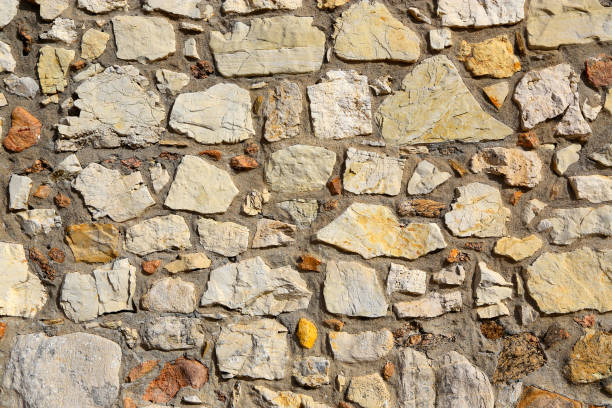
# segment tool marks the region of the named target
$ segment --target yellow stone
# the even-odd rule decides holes
[[[496,254],[508,257],[515,261],[519,261],[535,254],[542,247],[543,242],[537,235],[533,234],[525,238],[505,237],[497,241],[494,251]]]
[[[72,251],[76,262],[99,263],[104,263],[109,262],[119,255],[120,245],[120,232],[114,225],[110,224],[79,224],[71,225],[66,228],[66,240]]]
[[[83,34],[81,46],[81,57],[84,59],[89,60],[97,58],[103,54],[106,48],[107,43],[110,38],[110,35],[101,31],[93,29],[89,29]]]
[[[514,53],[513,46],[507,36],[503,35],[477,43],[472,44],[462,41],[458,57],[459,60],[464,62],[467,69],[475,76],[491,76],[495,78],[504,78],[511,77],[515,72],[520,71],[521,65],[519,60]]]
[[[602,380],[612,376],[612,333],[607,333],[595,330],[589,329],[584,336],[580,338],[574,346],[570,355],[570,360],[567,367],[570,380],[574,383],[590,383]]]
[[[55,48],[50,46],[46,46],[41,49],[38,64],[38,71],[41,87],[44,94],[55,94],[59,92],[63,92],[68,84],[67,75],[71,63],[75,56],[75,51],[59,48]]]
[[[305,318],[301,318],[298,323],[297,336],[302,347],[309,349],[313,347],[318,335],[318,331],[316,325],[311,321]]]

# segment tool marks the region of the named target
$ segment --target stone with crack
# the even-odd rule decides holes
[[[189,272],[200,269],[205,269],[209,268],[211,264],[211,260],[207,257],[205,253],[201,252],[195,252],[197,253],[179,254],[178,259],[177,259],[165,265],[164,267],[170,274],[174,274],[184,272]]]
[[[271,219],[262,218],[258,221],[251,247],[254,248],[265,248],[290,245],[291,243],[295,242],[297,227],[294,225]]]
[[[294,137],[300,135],[301,114],[303,109],[302,102],[303,98],[302,93],[298,84],[287,80],[281,80],[278,85],[268,91],[267,96],[264,102],[262,111],[264,119],[264,125],[263,136],[268,142],[272,142]]]
[[[164,69],[160,69],[156,71],[155,76],[157,85],[157,89],[161,92],[165,92],[174,95],[180,92],[180,90],[189,84],[190,80],[189,75],[179,72],[175,72],[170,70]]]
[[[458,264],[454,264],[437,272],[432,275],[432,281],[440,285],[455,286],[462,285],[464,281],[466,276],[466,272],[463,265]]]
[[[37,69],[41,85],[42,92],[45,94],[55,94],[64,91],[68,84],[67,75],[75,55],[75,51],[60,48],[56,48],[49,46],[44,46],[40,51]]]
[[[525,0],[507,0],[503,1],[491,0],[440,0],[438,3],[437,13],[442,19],[442,25],[450,27],[469,27],[480,28],[501,25],[514,24],[523,20],[525,16]]]
[[[461,407],[484,408],[493,408],[495,400],[494,391],[487,376],[484,372],[474,365],[464,356],[454,351],[450,351],[442,356],[437,363],[436,372],[436,386],[437,390],[436,407]]]
[[[478,283],[475,286],[475,302],[476,306],[494,305],[500,303],[504,300],[511,298],[513,293],[513,284],[506,281],[502,275],[488,267],[488,265],[484,262],[478,262],[478,277],[476,278]]]
[[[542,163],[537,153],[533,151],[526,151],[519,149],[510,149],[499,147],[485,148],[471,157],[471,170],[476,173],[483,172],[504,176],[504,181],[509,185],[513,186],[533,188],[538,185],[542,177]]]
[[[400,397],[399,408],[434,408],[435,399],[436,394],[435,387],[435,375],[432,363],[425,354],[411,348],[408,347],[400,349],[399,367],[400,379]]]
[[[190,230],[184,218],[174,214],[170,215],[155,217],[134,225],[126,230],[126,249],[131,252],[143,256],[155,252],[173,249],[183,250],[191,248],[190,235]]]
[[[365,331],[354,334],[343,332],[339,332],[333,331],[329,333],[328,341],[335,360],[345,363],[353,363],[372,362],[380,360],[389,354],[393,348],[394,344],[394,337],[390,330],[386,329],[375,331]]]
[[[330,362],[327,358],[314,356],[309,356],[302,359],[295,361],[293,367],[292,376],[295,381],[302,386],[310,388],[317,388],[330,383],[329,372]]]
[[[580,239],[592,236],[601,236],[608,237],[612,236],[612,206],[606,205],[594,208],[590,207],[584,207],[565,209],[555,209],[551,211],[550,218],[546,218],[541,220],[537,227],[538,232],[548,232],[551,239],[552,243],[559,245],[569,245]]]
[[[117,58],[130,61],[144,61],[151,62],[161,60],[175,53],[176,49],[176,41],[174,29],[167,19],[160,17],[149,17],[120,15],[112,18],[113,31],[117,48]]]
[[[589,155],[590,159],[595,161],[601,165],[607,167],[612,167],[612,143],[606,145],[601,149]]]
[[[317,217],[319,205],[317,200],[296,199],[296,200],[283,201],[277,204],[278,207],[286,212],[294,223],[296,224],[298,228],[306,228],[312,224]]]
[[[575,384],[584,384],[591,383],[612,377],[612,333],[608,333],[603,331],[592,329],[587,329],[585,334],[576,342],[572,349],[567,367],[568,378]]]
[[[447,313],[460,311],[462,307],[462,297],[461,292],[455,291],[446,293],[435,292],[431,292],[425,296],[415,300],[393,303],[393,310],[398,318],[432,318],[441,316]]]
[[[343,188],[346,190],[355,194],[382,194],[394,196],[400,194],[404,165],[404,160],[395,158],[374,152],[360,150],[351,147],[346,151],[345,171],[343,177]]]
[[[315,402],[313,398],[307,395],[299,394],[289,391],[274,391],[262,386],[253,386],[253,390],[258,394],[259,398],[256,403],[258,407],[267,408],[293,408],[297,407],[312,408],[331,408],[329,405],[321,403]]]

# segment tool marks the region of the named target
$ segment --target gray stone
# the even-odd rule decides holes
[[[155,163],[150,169],[150,174],[153,187],[155,193],[159,194],[160,191],[168,184],[170,180],[170,176],[167,170],[159,163]]]
[[[37,82],[33,78],[29,77],[18,77],[16,74],[12,74],[4,79],[4,83],[6,91],[12,94],[29,99],[33,99],[37,95],[39,90],[39,86]]]
[[[142,7],[145,11],[162,11],[176,16],[192,18],[193,19],[201,19],[201,13],[198,7],[202,2],[202,0],[145,0],[145,1]]]
[[[388,407],[391,401],[391,396],[384,381],[378,373],[368,375],[353,377],[349,385],[346,396],[347,400],[357,403],[360,407],[367,408],[384,408]]]
[[[176,249],[181,250],[191,248],[190,235],[190,230],[183,217],[172,214],[171,215],[155,217],[144,221],[127,229],[126,234],[126,249],[131,252],[143,256],[155,252]]]
[[[147,349],[153,349],[166,351],[179,350],[185,350],[197,347],[201,348],[205,341],[205,336],[203,324],[199,319],[193,318],[169,316],[157,317],[146,319],[141,332],[143,346]]]
[[[176,52],[176,42],[174,28],[167,19],[159,17],[152,17],[130,16],[123,15],[112,18],[113,29],[117,51],[117,58],[124,60],[135,61],[133,60],[154,61],[163,59]]]
[[[148,291],[141,297],[141,305],[144,310],[166,313],[185,313],[183,314],[193,313],[197,306],[196,289],[193,283],[184,281],[179,278],[174,278],[166,277],[154,282]]]
[[[495,408],[515,408],[517,403],[520,399],[523,392],[523,383],[520,381],[516,382],[513,382],[499,386],[498,385],[498,389],[497,398],[495,404]]]
[[[408,269],[408,268],[402,265],[391,263],[391,264],[387,278],[387,294],[390,295],[397,292],[415,295],[421,295],[425,294],[427,286],[427,273],[421,270]]]
[[[400,193],[404,167],[404,160],[391,157],[373,152],[360,150],[350,147],[347,151],[347,157],[345,163],[345,170],[343,178],[343,188],[348,191],[357,194],[382,194],[394,196]]]
[[[0,29],[4,27],[9,24],[16,15],[18,11],[19,0],[0,0],[0,9],[4,10],[0,17]]]
[[[299,385],[310,388],[317,388],[330,383],[329,373],[330,361],[323,357],[309,356],[294,362],[292,375],[294,379]]]
[[[319,205],[317,200],[311,200],[297,199],[295,200],[285,201],[277,204],[278,207],[288,213],[292,221],[300,228],[308,228],[314,221],[317,218]]]
[[[398,318],[431,318],[440,316],[449,312],[456,312],[461,310],[462,306],[462,296],[460,291],[455,291],[446,293],[432,292],[416,300],[400,302],[393,304],[393,310]]]
[[[438,5],[437,14],[442,17],[442,25],[453,27],[473,27],[477,28],[518,23],[525,18],[525,0],[506,0],[502,1],[490,0],[439,0]]]
[[[345,363],[351,363],[370,362],[377,361],[388,355],[393,348],[394,344],[394,337],[390,330],[386,329],[375,331],[366,331],[354,334],[333,331],[329,333],[329,344],[335,360]]]
[[[598,235],[607,237],[612,236],[612,206],[605,205],[597,208],[586,207],[566,209],[556,209],[551,211],[551,218],[542,219],[536,228],[540,232],[548,231],[553,243],[559,245],[569,245],[579,239],[591,236]]]
[[[477,367],[473,365],[462,355],[454,351],[451,351],[442,356],[436,368],[436,386],[437,390],[436,407],[441,408],[453,407],[460,408],[493,408],[495,400],[493,389],[486,374]]]
[[[81,172],[82,168],[80,162],[75,154],[71,154],[66,157],[55,167],[54,172],[60,172],[64,175],[72,176],[77,174]]]
[[[156,71],[155,77],[157,83],[157,87],[160,92],[164,92],[169,93],[173,95],[177,94],[182,89],[189,84],[190,80],[189,75],[179,72],[175,72],[170,70],[164,69],[160,69]]]
[[[184,42],[183,53],[184,57],[188,59],[199,60],[200,56],[198,52],[197,42],[195,38],[189,38]]]
[[[457,286],[462,285],[465,279],[466,275],[465,269],[462,265],[458,264],[454,264],[437,272],[432,275],[432,281],[437,284],[451,286]]]
[[[83,274],[76,272],[66,274],[63,283],[60,298],[60,305],[65,315],[71,320],[78,323],[92,320],[97,318],[98,312],[97,290],[95,284],[95,280],[93,276],[89,274]]]
[[[583,199],[593,203],[599,203],[608,201],[612,201],[612,176],[598,175],[588,175],[584,176],[579,176],[569,177],[570,184],[578,199]]]
[[[265,165],[265,178],[272,191],[288,193],[295,193],[315,191],[323,189],[331,174],[336,161],[336,154],[329,150],[320,147],[303,145],[294,145],[281,150],[278,150],[271,154]]]
[[[242,225],[230,222],[218,222],[214,220],[204,218],[200,218],[197,223],[198,232],[200,239],[200,243],[205,249],[227,257],[236,256],[247,250],[249,241],[249,229]]]
[[[600,150],[591,154],[589,158],[606,167],[612,167],[612,143],[605,146]]]
[[[436,166],[425,160],[422,160],[416,167],[407,187],[408,194],[414,195],[421,194],[427,194],[433,191],[437,187],[445,182],[453,176],[449,173],[439,171]]]
[[[295,241],[297,231],[297,227],[294,225],[271,219],[262,218],[258,221],[251,247],[254,248],[265,248],[289,245]]]
[[[32,186],[32,179],[26,176],[21,176],[16,174],[12,174],[8,185],[9,203],[9,210],[27,210],[30,191]]]
[[[430,360],[422,353],[411,348],[402,348],[399,355],[400,393],[399,408],[434,408],[436,396],[435,385],[435,374]]]
[[[275,88],[268,91],[262,110],[264,118],[264,129],[263,137],[269,142],[277,141],[298,136],[300,132],[301,114],[303,109],[302,100],[302,95],[299,85],[293,82],[286,80],[281,80]]]

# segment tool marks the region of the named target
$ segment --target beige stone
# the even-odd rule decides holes
[[[343,178],[343,188],[347,191],[357,194],[382,194],[394,196],[400,193],[403,174],[404,160],[395,158],[369,151],[360,150],[350,147],[346,153],[345,170]]]
[[[366,331],[354,334],[343,332],[339,332],[333,331],[329,333],[329,344],[335,360],[345,363],[353,363],[377,361],[383,358],[390,353],[394,345],[394,337],[390,330],[386,329],[375,331]]]
[[[62,14],[71,4],[70,0],[33,0],[33,2],[40,6],[39,13],[40,17],[44,20],[49,21],[54,19]]]
[[[575,163],[581,158],[579,153],[582,148],[582,146],[578,144],[572,144],[555,152],[552,163],[552,167],[555,172],[559,175],[563,175],[568,169],[571,165]]]
[[[525,151],[521,149],[510,149],[499,147],[494,147],[481,150],[471,158],[471,170],[476,173],[485,172],[504,176],[504,181],[511,186],[516,186],[533,188],[539,184],[542,176],[542,163],[536,151]]]
[[[547,231],[553,243],[560,245],[568,245],[579,239],[591,236],[598,235],[609,237],[612,236],[612,206],[606,205],[595,208],[585,207],[565,209],[555,209],[551,211],[550,218],[543,219],[538,225],[536,229],[540,232]]]
[[[98,14],[107,13],[114,10],[124,8],[122,9],[126,9],[128,5],[126,0],[78,0],[78,7],[86,10],[94,14]]]
[[[321,147],[304,145],[293,145],[284,149],[278,150],[272,153],[269,157],[265,165],[264,173],[266,182],[270,185],[271,190],[276,192],[293,193],[316,191],[323,189],[332,173],[336,160],[336,153]]]
[[[302,94],[298,84],[287,80],[283,80],[273,89],[269,90],[263,106],[263,115],[265,119],[263,136],[267,141],[272,142],[294,137],[299,135],[300,131],[301,115],[303,109],[302,102]]]
[[[94,29],[89,29],[84,33],[82,37],[81,50],[81,58],[88,60],[95,59],[101,56],[104,52],[106,48],[107,43],[110,38],[110,35],[104,32]]]
[[[593,203],[600,203],[610,201],[612,201],[612,176],[600,175],[588,175],[584,176],[579,176],[569,177],[570,184],[578,199],[583,199]]]
[[[494,250],[496,254],[508,257],[515,261],[519,261],[524,259],[530,257],[540,250],[543,245],[542,240],[537,235],[533,234],[524,238],[508,237],[504,237],[497,241]]]
[[[366,375],[352,378],[348,388],[346,398],[364,408],[384,408],[388,407],[391,399],[391,397],[386,385],[382,378],[378,373]]]
[[[487,97],[495,107],[500,111],[508,95],[510,90],[508,81],[503,81],[489,86],[483,87],[483,91]]]
[[[200,269],[204,269],[209,268],[211,264],[211,260],[207,257],[205,253],[191,253],[187,254],[180,254],[177,260],[171,262],[165,265],[164,267],[169,273],[174,274],[182,272],[186,272],[195,270]]]
[[[407,191],[409,195],[426,194],[431,193],[436,188],[444,183],[453,176],[450,173],[441,171],[433,164],[423,159],[416,167],[408,183]]]
[[[349,2],[351,0],[317,0],[317,6],[319,9],[323,9],[332,10],[345,4]]]
[[[249,229],[245,226],[236,223],[228,222],[220,222],[205,218],[200,218],[197,223],[198,232],[200,239],[200,243],[205,249],[227,257],[236,256],[246,251],[249,243]]]
[[[44,46],[40,51],[38,66],[38,73],[43,94],[53,94],[64,91],[68,84],[67,78],[67,74],[71,64],[75,56],[75,51],[60,48],[56,48],[49,46]]]
[[[224,0],[222,6],[223,12],[228,13],[247,14],[270,10],[294,10],[302,6],[302,0]]]
[[[252,243],[252,248],[265,248],[289,245],[295,241],[297,230],[297,226],[280,221],[263,218],[258,221],[254,237]]]
[[[525,0],[506,0],[501,2],[496,0],[438,0],[437,14],[442,17],[442,25],[453,27],[473,27],[477,28],[518,23],[524,18],[525,14],[524,10]]]
[[[520,71],[521,67],[520,61],[514,53],[513,46],[506,34],[477,43],[469,43],[465,41],[461,42],[458,59],[464,62],[467,70],[471,72],[473,76],[490,76],[496,78],[507,78],[512,76],[515,72]]]
[[[409,318],[432,318],[444,315],[449,312],[456,312],[461,310],[462,306],[462,294],[458,291],[445,293],[431,292],[425,296],[415,300],[393,303],[393,309],[398,319]]]
[[[191,248],[189,228],[183,217],[171,213],[170,215],[151,218],[132,226],[126,230],[126,249],[131,252],[143,256],[154,252],[175,249],[183,250]]]
[[[259,395],[262,401],[258,401],[257,406],[268,408],[298,408],[302,407],[307,408],[331,408],[329,405],[321,403],[315,402],[313,398],[307,395],[299,394],[289,391],[274,391],[262,386],[253,386],[253,388]]]
[[[150,288],[141,298],[141,305],[144,310],[165,313],[185,313],[183,314],[193,313],[197,306],[196,289],[193,283],[184,281],[179,278],[166,277],[156,281],[152,284]]]
[[[122,15],[112,18],[113,29],[117,51],[117,58],[124,60],[135,61],[133,60],[154,61],[163,59],[176,52],[176,41],[174,29],[167,19],[160,17],[147,17]]]
[[[201,12],[198,6],[200,6],[203,0],[144,0],[143,9],[147,11],[162,11],[176,16],[192,18],[193,19],[201,19]]]

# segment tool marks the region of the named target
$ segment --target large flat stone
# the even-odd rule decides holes
[[[476,366],[472,365],[468,359],[455,351],[451,351],[442,356],[438,363],[436,371],[436,383],[437,391],[436,408],[450,407],[463,408],[493,408],[495,401],[494,391],[486,374]]]
[[[249,229],[245,226],[236,223],[228,222],[220,222],[205,218],[200,218],[197,223],[198,233],[200,238],[200,242],[204,249],[228,257],[236,256],[246,251],[249,243]]]
[[[167,19],[160,17],[152,17],[130,16],[123,15],[112,18],[113,30],[117,47],[117,58],[124,60],[133,60],[155,61],[163,59],[176,52],[176,42],[174,28]]]
[[[16,65],[16,61],[12,55],[11,49],[10,45],[4,42],[0,41],[0,72],[14,72]]]
[[[108,262],[117,257],[121,248],[121,235],[117,227],[111,224],[105,224],[95,223],[93,224],[77,224],[69,225],[66,229],[66,240],[72,251],[76,262],[86,262],[91,263],[104,262]]]
[[[400,393],[399,408],[434,408],[436,396],[435,385],[435,374],[431,362],[426,355],[409,347],[401,349],[399,361],[400,387]]]
[[[394,196],[400,194],[402,181],[404,165],[404,160],[395,158],[369,151],[360,150],[350,147],[347,151],[347,155],[345,163],[345,170],[343,178],[343,188],[348,191],[357,194],[382,194]]]
[[[537,227],[538,232],[548,232],[553,243],[559,245],[569,245],[579,239],[597,235],[607,237],[612,236],[612,206],[605,205],[595,208],[586,207],[566,209],[556,209],[551,211],[551,217],[541,220]]]
[[[394,343],[394,338],[392,332],[386,329],[375,331],[366,331],[354,334],[333,331],[329,333],[329,344],[335,360],[345,363],[353,363],[377,361],[383,358],[393,349]]]
[[[175,249],[181,250],[191,248],[189,228],[183,217],[177,215],[171,214],[172,215],[156,217],[146,220],[127,229],[126,234],[126,249],[131,252],[142,256],[154,252]]]
[[[576,384],[584,384],[591,383],[612,377],[612,333],[608,333],[594,329],[587,329],[586,334],[581,337],[573,347],[570,355],[570,359],[567,365],[568,376],[571,381]]]
[[[437,14],[442,17],[442,25],[453,27],[473,27],[477,28],[518,23],[525,17],[524,6],[526,0],[506,0],[502,1],[490,0],[439,0],[438,5]]]
[[[593,203],[601,203],[603,202],[612,201],[612,176],[598,175],[589,175],[585,176],[579,176],[569,177],[570,184],[578,199],[583,199]]]

